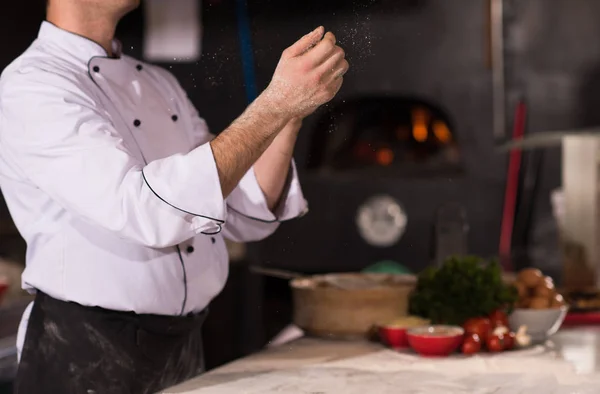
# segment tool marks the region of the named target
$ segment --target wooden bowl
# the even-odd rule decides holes
[[[308,278],[294,279],[291,283],[294,305],[294,323],[308,334],[314,336],[339,339],[351,339],[367,337],[374,326],[387,323],[398,317],[407,315],[409,295],[416,285],[416,277],[412,275],[402,275],[354,273],[350,274],[335,274],[314,276]]]

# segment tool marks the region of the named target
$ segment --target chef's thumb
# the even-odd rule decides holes
[[[321,26],[316,29],[301,38],[295,43],[286,50],[286,55],[290,57],[295,57],[301,55],[307,51],[319,42],[323,36],[325,31],[323,26]]]

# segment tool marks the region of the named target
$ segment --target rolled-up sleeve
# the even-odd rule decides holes
[[[226,201],[228,213],[228,220],[224,227],[224,236],[236,242],[248,242],[261,240],[272,234],[278,227],[281,222],[303,216],[308,210],[308,205],[303,195],[294,161],[292,160],[286,184],[282,194],[280,202],[274,212],[269,209],[264,195],[256,178],[253,167],[248,171],[236,188],[228,197]]]
[[[247,172],[238,185],[226,199],[226,210],[227,222],[223,226],[223,236],[235,242],[249,242],[261,240],[272,234],[278,227],[281,222],[293,219],[302,216],[308,212],[308,205],[302,192],[295,163],[292,159],[286,184],[284,188],[280,202],[274,213],[269,209],[264,195],[256,178],[253,167]],[[206,123],[184,91],[170,74],[165,73],[165,77],[170,80],[172,85],[186,102],[187,108],[192,117],[192,130],[194,144],[199,145],[204,144],[215,136],[210,132]]]
[[[1,85],[0,108],[0,151],[4,160],[28,182],[39,189],[73,215],[110,231],[124,238],[149,247],[165,247],[175,245],[200,233],[217,233],[225,223],[227,212],[222,194],[214,157],[209,144],[204,144],[187,154],[175,155],[146,164],[137,159],[126,147],[121,136],[94,101],[76,82],[59,75],[38,70],[26,73],[13,75]]]

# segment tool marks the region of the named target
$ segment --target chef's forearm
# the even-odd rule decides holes
[[[260,157],[254,165],[254,172],[259,185],[266,199],[268,208],[273,211],[280,201],[287,179],[294,148],[297,138],[298,132],[301,126],[301,119],[294,119],[285,126],[280,133],[275,136],[272,142],[266,150]]]
[[[265,98],[261,96],[252,103],[243,114],[213,140],[210,143],[215,160],[224,199],[232,192],[242,178],[268,147],[280,130],[285,126],[289,119],[283,114],[273,110],[274,106]]]

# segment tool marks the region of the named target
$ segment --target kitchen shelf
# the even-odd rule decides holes
[[[561,146],[563,139],[570,136],[575,136],[600,137],[600,127],[593,128],[556,131],[537,132],[523,138],[509,141],[499,145],[497,148],[500,152],[505,152],[516,149],[528,150]]]

